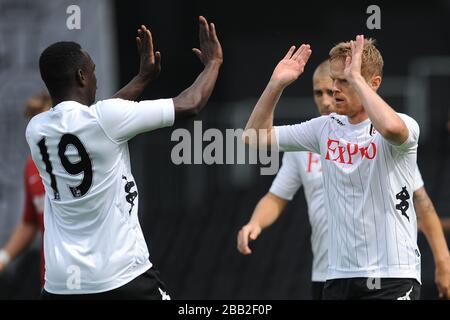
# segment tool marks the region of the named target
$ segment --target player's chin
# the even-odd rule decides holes
[[[346,108],[342,105],[338,106],[336,106],[333,108],[333,112],[334,112],[340,115],[346,115],[347,113],[347,108]]]

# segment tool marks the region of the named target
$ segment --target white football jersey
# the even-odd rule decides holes
[[[414,191],[416,191],[422,187],[424,186],[424,184],[421,173],[417,165],[416,163],[416,166],[414,180]]]
[[[311,244],[313,257],[312,274],[312,281],[317,282],[326,282],[328,263],[327,248],[328,244],[327,239],[327,216],[324,203],[324,191],[322,177],[322,171],[320,159],[320,155],[310,152],[288,152],[283,155],[283,161],[280,169],[270,188],[270,192],[281,198],[291,201],[298,189],[303,185],[304,193],[308,208],[308,215],[311,227]]]
[[[33,159],[38,169],[46,191],[44,218],[44,251],[46,268],[45,279],[45,291],[56,294],[79,294],[98,293],[114,289],[129,282],[147,270],[152,266],[146,244],[138,219],[138,190],[131,172],[130,159],[127,141],[140,133],[171,125],[174,121],[174,107],[171,99],[135,102],[118,99],[111,99],[98,102],[89,107],[73,101],[62,102],[51,109],[34,117],[27,126],[26,135]]]
[[[321,155],[325,196],[325,206],[328,216],[328,279],[363,277],[384,278],[416,278],[420,283],[420,254],[417,244],[417,222],[413,202],[414,180],[416,165],[419,128],[416,121],[404,114],[399,114],[405,123],[409,131],[408,139],[400,146],[392,145],[375,130],[369,118],[358,124],[350,124],[346,116],[331,114],[296,125],[275,127],[276,138],[281,151],[312,151]]]

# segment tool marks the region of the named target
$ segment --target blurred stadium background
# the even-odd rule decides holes
[[[207,107],[196,120],[203,120],[203,128],[242,128],[276,64],[291,44],[310,43],[314,52],[304,75],[285,92],[276,113],[276,122],[280,124],[299,122],[316,115],[312,97],[311,72],[327,55],[332,45],[361,33],[376,39],[385,60],[384,79],[380,93],[398,111],[411,114],[422,126],[418,160],[428,192],[441,216],[450,216],[450,135],[446,127],[450,106],[448,95],[450,86],[450,0],[430,0],[425,3],[395,2],[312,1],[308,3],[297,1],[263,3],[231,0],[226,1],[80,0],[0,0],[0,182],[0,247],[6,242],[22,214],[23,186],[23,170],[28,153],[24,132],[26,122],[23,113],[25,101],[43,87],[37,64],[40,52],[51,43],[61,40],[77,40],[91,55],[97,65],[98,99],[108,98],[137,72],[138,62],[134,38],[138,25],[145,24],[151,29],[156,47],[162,54],[163,69],[159,79],[146,90],[142,98],[150,99],[175,96],[192,82],[202,67],[190,48],[197,46],[198,14],[215,23],[224,51],[224,62],[215,91]],[[140,219],[153,261],[160,270],[173,298],[180,299],[309,299],[310,292],[311,254],[309,239],[310,231],[303,192],[299,192],[279,221],[264,233],[254,245],[254,253],[246,258],[236,251],[236,236],[239,229],[248,219],[258,200],[266,193],[274,177],[259,175],[258,165],[173,165],[169,154],[176,143],[169,140],[173,128],[139,135],[130,142],[133,168],[140,192]],[[33,299],[39,296],[39,239],[34,246],[8,267],[0,277],[0,299]],[[433,258],[423,235],[419,235],[419,245],[422,252],[423,299],[436,298]],[[381,30],[368,30],[366,9],[372,3],[381,7]],[[81,8],[81,30],[68,30],[66,8],[74,3]],[[175,125],[193,130],[193,118]]]

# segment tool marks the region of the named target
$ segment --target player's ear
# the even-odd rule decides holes
[[[76,79],[77,83],[78,84],[82,87],[85,87],[86,85],[86,78],[84,74],[82,69],[77,69],[76,75]]]
[[[382,80],[381,76],[377,75],[375,76],[373,76],[370,82],[370,85],[374,91],[377,91],[381,84]]]

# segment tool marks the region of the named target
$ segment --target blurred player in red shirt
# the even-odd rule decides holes
[[[25,192],[25,197],[22,221],[18,225],[7,243],[0,251],[0,273],[4,270],[7,264],[18,256],[30,245],[35,238],[38,232],[44,233],[43,211],[44,207],[44,197],[45,191],[38,171],[30,155],[26,163],[24,180]],[[25,115],[29,121],[34,116],[42,112],[49,110],[51,106],[51,99],[47,91],[43,91],[38,94],[26,102]],[[45,270],[43,251],[41,249],[41,283],[43,287]]]

